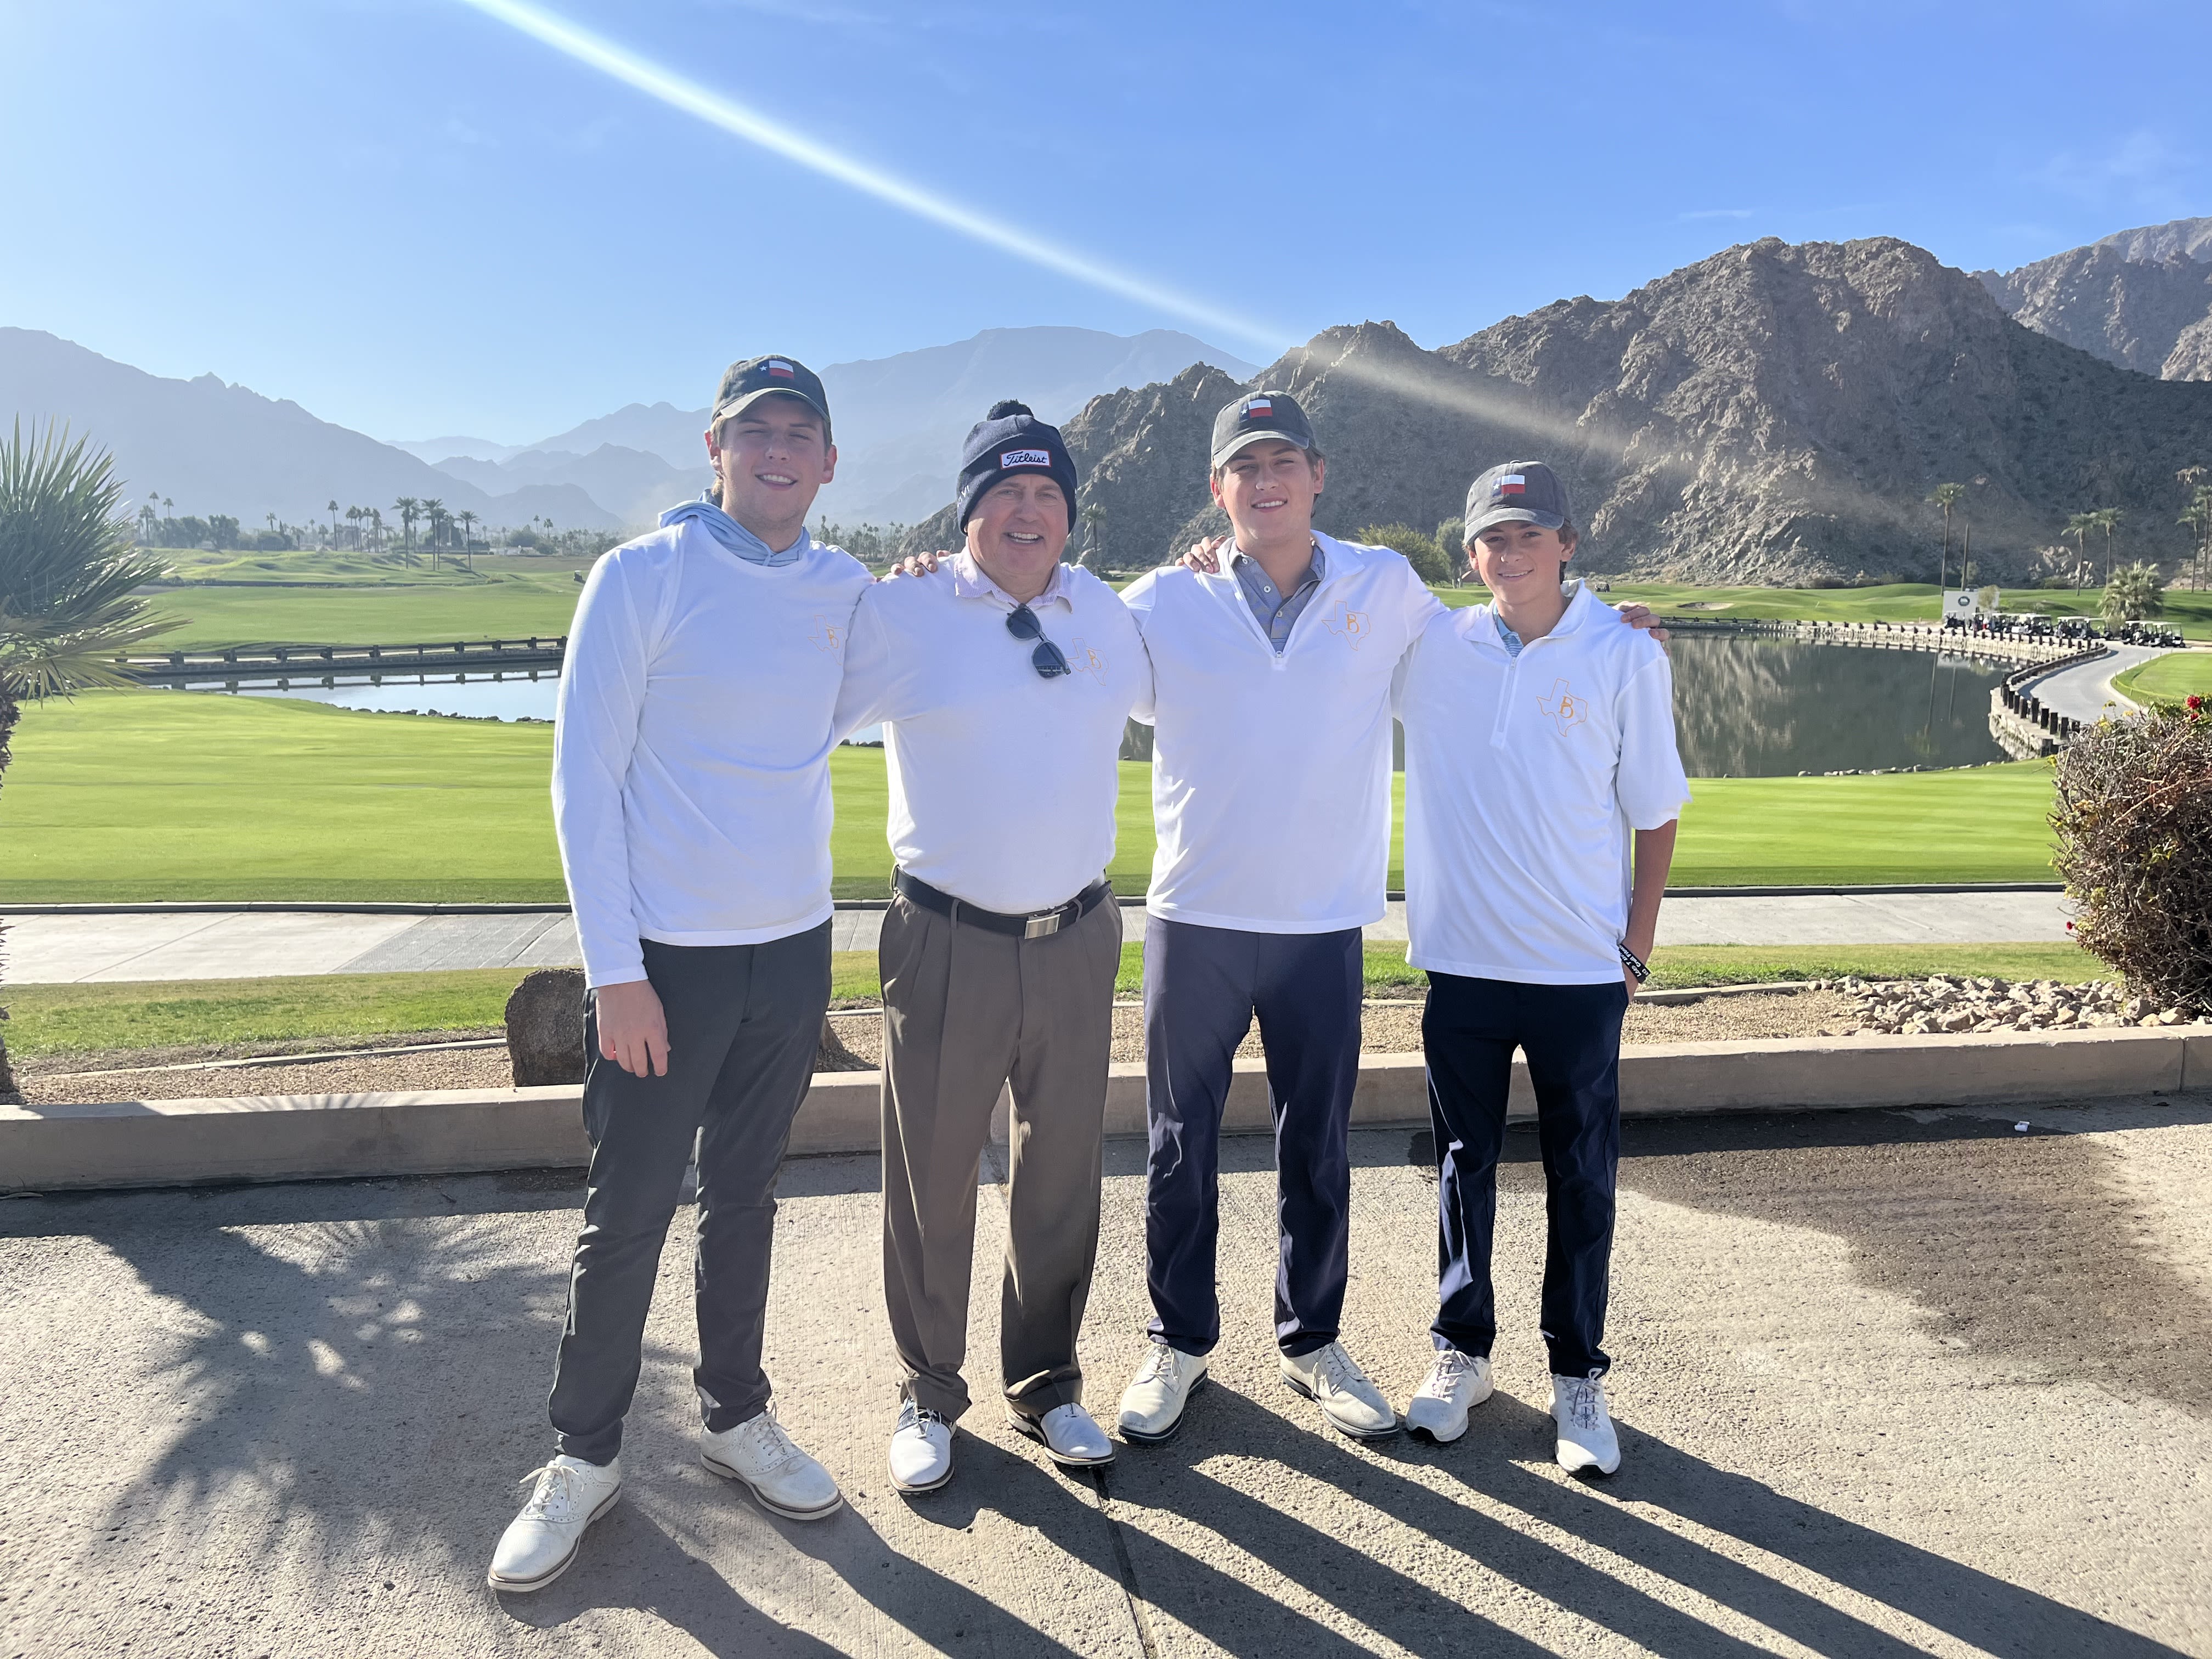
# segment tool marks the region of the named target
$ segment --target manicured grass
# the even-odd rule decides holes
[[[1938,617],[1938,591],[1931,583],[1896,584],[1852,589],[1781,589],[1760,587],[1701,587],[1676,584],[1614,581],[1604,597],[1613,603],[1638,600],[1662,616],[1717,620],[1808,620],[1848,622],[1934,622]],[[2006,611],[2060,617],[2098,617],[2102,600],[2102,588],[2081,590],[2002,589],[2002,604]],[[2212,638],[2212,592],[2169,588],[2165,594],[2166,614],[2160,619],[2192,638]],[[1471,585],[1434,588],[1448,605],[1484,603],[1487,590]]]
[[[2175,652],[2148,661],[2114,678],[2113,689],[2141,703],[2181,704],[2190,695],[2212,698],[2212,651]]]
[[[315,1042],[331,1047],[371,1047],[391,1035],[495,1029],[501,1024],[506,1000],[525,969],[490,969],[174,982],[41,985],[6,988],[9,1046],[17,1058],[41,1060],[96,1051]],[[1939,973],[2018,979],[2056,978],[2076,982],[2109,975],[2101,963],[2071,945],[2002,944],[1974,945],[1771,948],[1741,946],[1675,947],[1655,953],[1654,988],[1859,976],[1879,979]],[[1403,945],[1382,944],[1365,948],[1365,981],[1370,997],[1419,996],[1426,976],[1405,963]],[[833,956],[833,1002],[872,1004],[881,996],[875,954],[865,951]],[[1133,999],[1141,992],[1142,947],[1125,945],[1116,997]]]
[[[194,586],[158,590],[153,596],[155,614],[183,624],[144,642],[143,652],[216,649],[232,646],[295,643],[392,645],[499,638],[566,635],[581,589],[565,570],[556,573],[520,574],[461,583],[350,586],[303,585],[282,587]]]
[[[120,902],[154,899],[541,901],[563,898],[549,809],[550,727],[346,711],[303,702],[151,691],[93,694],[31,708],[15,737],[15,761],[0,781],[0,901]],[[1673,875],[1676,884],[1847,884],[1940,881],[2048,880],[2048,763],[2021,763],[1950,772],[1838,778],[1696,780]],[[840,749],[831,761],[839,813],[832,846],[839,896],[878,896],[887,891],[890,858],[883,834],[887,791],[881,750]],[[1143,890],[1152,857],[1148,766],[1125,763],[1113,881],[1125,894]],[[1390,883],[1403,885],[1395,843]]]

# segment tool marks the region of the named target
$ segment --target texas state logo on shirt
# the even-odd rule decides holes
[[[1563,737],[1588,719],[1589,702],[1573,691],[1568,680],[1563,678],[1555,679],[1551,696],[1537,697],[1538,704],[1542,714],[1555,722]]]
[[[1324,619],[1324,626],[1333,634],[1344,640],[1352,649],[1358,651],[1364,637],[1371,631],[1369,617],[1365,612],[1351,609],[1347,602],[1340,600]]]
[[[844,641],[844,629],[829,618],[818,614],[812,618],[813,626],[809,637],[817,648],[826,653],[836,654],[841,653]]]
[[[1103,685],[1105,679],[1105,664],[1100,655],[1080,639],[1070,642],[1063,653],[1072,672],[1088,674],[1099,684]]]

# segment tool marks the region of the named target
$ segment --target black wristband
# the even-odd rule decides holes
[[[1620,963],[1640,985],[1649,981],[1650,971],[1646,963],[1635,955],[1623,942],[1616,945]]]

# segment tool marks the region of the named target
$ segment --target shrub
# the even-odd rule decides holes
[[[2166,1006],[2212,1015],[2212,723],[2203,698],[2191,696],[2183,707],[2100,724],[2084,733],[2057,761],[2057,801],[2050,818],[2059,840],[2055,862],[2077,910],[2072,928],[2078,941],[2122,974],[2133,989]]]
[[[1387,547],[1403,554],[1425,582],[1439,583],[1451,580],[1451,572],[1445,557],[1432,538],[1401,522],[1388,525],[1367,526],[1355,532],[1351,539],[1358,544]]]

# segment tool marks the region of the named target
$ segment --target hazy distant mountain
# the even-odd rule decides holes
[[[188,381],[154,376],[41,331],[0,327],[0,418],[56,419],[113,454],[134,507],[154,490],[172,500],[179,514],[230,514],[254,528],[269,513],[292,522],[328,519],[327,501],[381,507],[389,519],[397,497],[441,498],[451,512],[473,511],[489,526],[520,524],[543,514],[563,527],[611,528],[617,521],[574,483],[532,482],[521,488],[489,492],[357,432],[316,418],[295,403],[270,399],[210,374]]]
[[[703,460],[687,470],[673,467],[659,455],[606,443],[584,455],[557,449],[532,448],[501,463],[457,457],[439,462],[437,469],[489,491],[509,490],[532,485],[563,485],[580,489],[624,526],[641,526],[654,524],[662,510],[704,489],[712,476]]]
[[[2197,218],[2127,231],[2004,273],[1975,273],[2002,307],[2023,325],[2125,368],[2169,380],[2212,380],[2212,218]]]
[[[1129,337],[1074,327],[1039,327],[987,330],[968,340],[882,358],[828,365],[820,371],[830,398],[839,456],[837,477],[818,497],[817,513],[841,523],[911,521],[932,511],[948,492],[962,437],[994,401],[1020,397],[1047,420],[1065,420],[1099,392],[1164,380],[1194,362],[1211,362],[1248,376],[1255,368],[1187,334],[1158,329]],[[410,443],[406,448],[488,490],[528,482],[574,482],[629,524],[649,524],[659,511],[707,485],[702,435],[708,410],[634,404],[522,448],[489,453],[495,447],[469,438]],[[657,475],[640,464],[647,457],[665,464]]]
[[[2209,458],[2212,386],[2162,382],[2116,368],[2012,322],[1978,281],[1895,239],[1790,246],[1771,239],[1721,252],[1612,301],[1565,300],[1429,352],[1387,322],[1333,328],[1268,368],[1257,381],[1301,398],[1330,465],[1316,522],[1334,534],[1395,520],[1426,530],[1461,511],[1466,483],[1483,467],[1515,458],[1547,459],[1566,473],[1585,536],[1586,568],[1713,582],[1789,584],[1867,572],[1933,577],[1942,529],[1927,495],[1942,481],[1966,483],[1977,557],[1991,577],[2019,573],[2071,512],[2110,503],[2128,508],[2124,556],[2179,555],[2178,468]],[[1206,433],[1214,410],[1239,388],[1226,376],[1195,366],[1169,383],[1097,398],[1065,428],[1085,481],[1079,502],[1105,508],[1109,559],[1132,565],[1155,562],[1220,520],[1206,494]],[[909,544],[951,545],[949,512],[921,526]]]

